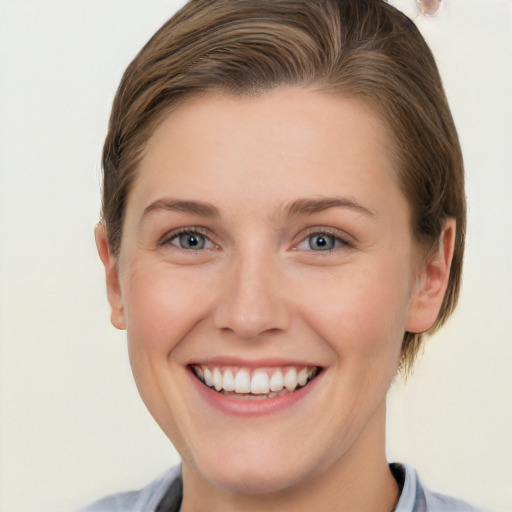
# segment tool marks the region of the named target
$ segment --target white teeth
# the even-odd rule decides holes
[[[305,385],[308,379],[308,371],[306,367],[305,367],[301,369],[297,375],[297,379],[298,385],[303,386]]]
[[[251,390],[251,379],[248,371],[243,369],[238,371],[235,380],[235,393],[249,393]]]
[[[295,368],[290,368],[286,373],[284,376],[284,387],[290,391],[294,391],[297,386],[297,373]]]
[[[256,394],[267,394],[269,391],[269,378],[266,372],[261,370],[255,372],[252,377],[251,382],[251,393]]]
[[[204,379],[205,383],[209,386],[213,386],[213,375],[211,371],[208,367],[203,367]]]
[[[223,377],[221,372],[218,368],[214,368],[213,375],[213,383],[216,390],[219,391],[223,388]]]
[[[284,385],[283,382],[283,376],[281,370],[277,369],[273,374],[270,380],[270,382],[269,386],[271,391],[275,392],[280,391],[282,390]]]
[[[265,395],[287,391],[291,392],[298,388],[306,385],[310,379],[314,377],[317,373],[317,369],[313,367],[299,367],[301,371],[297,371],[297,367],[284,367],[287,369],[277,368],[262,368],[253,370],[251,376],[251,370],[242,368],[237,370],[228,368],[202,366],[193,366],[194,371],[198,378],[204,382],[208,387],[213,388],[220,393],[221,391],[240,394]]]
[[[195,372],[198,377],[203,380],[204,380],[204,373],[202,368],[198,366],[196,367],[195,368]]]
[[[235,379],[231,370],[229,369],[225,371],[223,381],[223,387],[225,391],[234,391],[235,389]]]

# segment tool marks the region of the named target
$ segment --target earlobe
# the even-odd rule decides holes
[[[415,286],[411,299],[406,324],[406,331],[413,333],[425,332],[433,326],[438,316],[445,294],[449,280],[451,264],[453,256],[456,231],[456,220],[451,218],[446,221],[438,243],[421,264],[417,273]]]
[[[111,252],[109,244],[105,224],[99,223],[95,230],[95,237],[98,253],[105,269],[107,296],[111,309],[111,323],[118,329],[125,330],[125,320],[121,289],[120,285],[117,259]]]

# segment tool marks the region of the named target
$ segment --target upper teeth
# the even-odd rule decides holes
[[[316,367],[302,367],[260,368],[252,370],[245,368],[221,367],[212,367],[204,365],[195,365],[193,368],[195,374],[208,386],[220,391],[225,391],[234,392],[242,394],[267,394],[270,392],[278,392],[283,390],[294,391],[298,386],[303,387],[317,372]]]

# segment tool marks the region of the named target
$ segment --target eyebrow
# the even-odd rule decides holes
[[[220,212],[214,205],[204,202],[192,200],[182,200],[170,198],[164,198],[153,202],[145,208],[142,214],[142,220],[150,213],[154,211],[164,211],[189,213],[204,217],[212,217],[216,218],[220,217]]]
[[[357,211],[371,217],[375,216],[375,212],[352,199],[348,198],[334,196],[336,197],[304,198],[298,199],[286,206],[283,210],[284,215],[289,217],[305,215],[309,215],[327,210],[331,208],[344,208]]]
[[[353,210],[372,217],[376,215],[373,211],[352,199],[351,198],[337,197],[303,198],[297,199],[280,209],[280,213],[287,217],[293,217],[318,213],[333,208],[344,208]],[[189,213],[208,218],[220,218],[220,212],[218,208],[210,203],[193,200],[182,200],[171,198],[165,198],[154,201],[143,210],[141,221],[150,213],[156,211],[165,211],[185,213]]]

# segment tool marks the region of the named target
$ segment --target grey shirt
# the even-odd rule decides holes
[[[181,468],[177,466],[170,469],[141,490],[120,493],[108,496],[90,505],[74,512],[178,512],[181,501]],[[483,512],[483,509],[478,509],[460,500],[430,491],[422,484],[415,470],[408,465],[392,464],[391,468],[395,477],[403,482],[402,491],[395,512]]]

